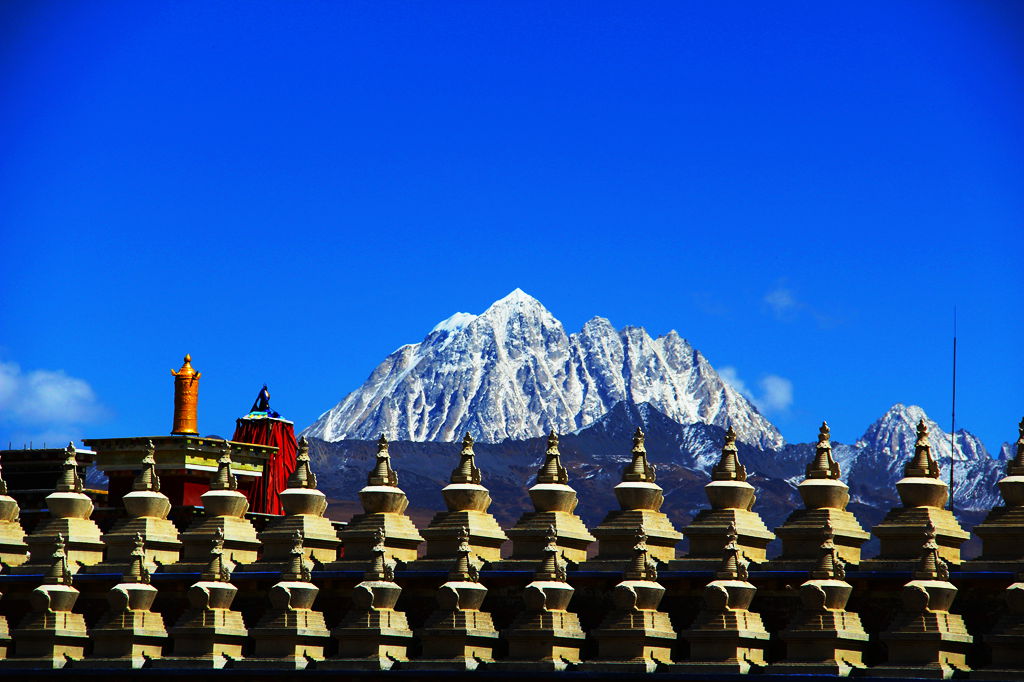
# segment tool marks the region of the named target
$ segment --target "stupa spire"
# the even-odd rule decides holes
[[[58,533],[54,551],[52,555],[53,562],[48,570],[44,575],[43,582],[44,585],[64,585],[68,586],[72,585],[73,579],[73,575],[69,568],[65,549],[66,543],[63,533]]]
[[[368,476],[368,486],[386,486],[397,487],[398,483],[397,473],[391,467],[389,448],[389,443],[385,435],[381,434],[377,444],[376,465]]]
[[[305,558],[304,546],[304,533],[300,530],[295,530],[292,535],[292,548],[290,552],[289,564],[286,570],[282,572],[281,578],[283,581],[310,582],[311,574],[308,562]]]
[[[462,449],[460,455],[460,462],[453,471],[450,478],[450,483],[457,484],[480,484],[482,479],[480,471],[475,462],[475,454],[473,449],[474,441],[470,433],[466,432],[462,442]]]
[[[210,558],[206,568],[201,575],[201,580],[216,582],[230,582],[231,573],[225,565],[223,560],[224,534],[222,529],[218,527],[215,531],[210,552]]]
[[[936,539],[936,530],[934,525],[930,520],[925,531],[926,540],[923,546],[923,553],[917,568],[913,574],[915,579],[934,580],[948,580],[949,576],[948,564],[939,556],[939,549]]]
[[[809,572],[812,579],[837,579],[841,580],[845,578],[845,564],[840,557],[834,543],[834,530],[830,521],[826,520],[823,528],[824,532],[824,540],[821,545],[821,554],[815,567]]]
[[[394,580],[394,568],[387,560],[385,556],[386,549],[384,532],[379,528],[375,531],[374,538],[374,544],[370,549],[372,556],[370,569],[364,575],[364,580],[373,580],[390,582]]]
[[[748,574],[748,562],[744,559],[741,548],[737,542],[738,538],[737,529],[735,523],[730,523],[726,536],[727,541],[724,548],[725,553],[721,564],[716,573],[716,578],[720,579],[747,580]]]
[[[734,481],[746,481],[746,469],[738,460],[738,449],[736,445],[736,434],[730,424],[725,435],[725,441],[719,461],[712,469],[712,480],[717,481],[729,480]]]
[[[152,440],[147,440],[145,444],[145,453],[141,461],[142,467],[140,472],[134,480],[132,487],[134,491],[160,492],[160,480],[156,470],[155,449]]]
[[[123,575],[122,583],[133,583],[148,584],[150,581],[150,572],[146,565],[145,558],[145,541],[142,533],[136,533],[134,540],[134,545],[130,557],[128,569]]]
[[[1015,455],[1010,461],[1007,467],[1007,475],[1024,475],[1024,417],[1019,424],[1019,436],[1016,442],[1016,451]]]
[[[922,418],[917,425],[917,437],[914,456],[905,468],[905,477],[914,477],[939,478],[939,468],[932,454],[928,440],[928,429]]]
[[[806,479],[827,479],[838,480],[840,476],[840,467],[833,457],[830,439],[830,430],[827,422],[823,421],[819,430],[815,459],[806,467]]]
[[[297,489],[302,488],[309,489],[313,489],[317,488],[317,477],[312,471],[310,466],[309,445],[307,438],[303,436],[299,439],[296,460],[296,467],[290,475],[287,481],[287,488],[292,489]]]
[[[60,477],[56,486],[56,492],[68,492],[81,493],[83,490],[83,485],[80,477],[78,473],[77,452],[73,442],[69,442],[65,450],[65,460],[62,466],[62,472]]]
[[[231,446],[226,440],[222,450],[222,454],[218,461],[218,470],[211,482],[210,487],[211,490],[237,490],[238,487],[237,478],[231,471],[232,462],[231,457]]]
[[[632,459],[629,465],[624,469],[622,481],[627,482],[642,482],[653,483],[656,479],[655,468],[648,462],[645,444],[645,434],[638,426],[633,436]]]
[[[550,484],[568,484],[568,475],[566,470],[562,465],[560,461],[559,438],[552,429],[547,438],[547,446],[545,454],[545,460],[537,474],[537,483]]]
[[[448,577],[449,581],[478,582],[479,578],[477,570],[470,561],[471,548],[469,543],[470,537],[468,528],[462,525],[458,537],[458,545],[456,551],[457,556],[456,561],[449,573]]]
[[[624,573],[624,580],[646,580],[653,581],[657,580],[657,570],[655,564],[650,560],[647,543],[648,537],[645,527],[642,523],[637,530],[636,537],[636,543],[633,548],[634,552],[634,556],[629,566]]]
[[[557,542],[557,535],[554,525],[550,525],[548,531],[546,538],[547,543],[544,549],[544,557],[540,566],[535,573],[534,580],[544,580],[560,582],[566,582],[566,569],[560,558],[560,551]]]

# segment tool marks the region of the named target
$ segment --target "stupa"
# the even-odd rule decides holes
[[[31,611],[13,632],[15,647],[15,657],[2,662],[9,668],[38,669],[55,669],[65,667],[68,663],[82,659],[90,639],[83,615],[72,611],[80,593],[72,584],[73,576],[65,551],[64,537],[58,532],[51,557],[52,563],[43,578],[43,583],[30,594]]]
[[[840,480],[840,467],[833,457],[828,424],[823,422],[819,431],[815,459],[807,465],[805,478],[797,487],[805,506],[793,512],[782,526],[775,529],[775,533],[782,539],[782,554],[769,563],[773,570],[805,570],[813,567],[821,554],[820,548],[826,540],[823,530],[827,525],[831,530],[831,542],[839,558],[846,564],[858,565],[861,557],[861,545],[871,537],[860,525],[854,515],[845,509],[850,499],[848,486]]]
[[[275,668],[298,670],[323,659],[332,638],[322,613],[312,609],[320,589],[311,583],[311,571],[304,547],[304,538],[300,530],[293,530],[289,564],[269,593],[270,609],[255,626],[250,629],[250,634],[255,643],[253,655],[238,663],[237,667],[262,669]]]
[[[616,586],[613,593],[614,608],[593,634],[598,644],[598,662],[580,664],[580,670],[636,672],[654,672],[659,664],[670,664],[672,648],[677,638],[668,614],[657,610],[666,590],[657,581],[657,569],[649,554],[646,530],[642,524],[634,537],[634,556],[621,581]]]
[[[317,669],[366,670],[388,670],[396,663],[408,660],[408,649],[414,635],[408,626],[406,614],[394,609],[403,589],[394,582],[394,568],[387,556],[386,538],[381,528],[374,530],[374,542],[370,547],[371,557],[370,568],[364,575],[364,580],[354,587],[351,598],[353,607],[331,633],[338,644],[337,658],[330,658],[317,665]]]
[[[305,557],[320,565],[337,560],[341,542],[333,524],[324,515],[328,505],[326,495],[317,488],[317,476],[311,471],[308,441],[303,437],[299,440],[295,468],[287,479],[286,488],[278,495],[286,515],[268,523],[268,528],[258,535],[262,545],[262,554],[257,562],[245,566],[243,570],[262,571],[280,571],[289,568],[293,561],[292,553],[295,534],[300,533],[303,539],[301,544]]]
[[[853,588],[845,579],[845,566],[838,549],[833,540],[833,529],[827,521],[822,530],[825,540],[820,546],[817,564],[810,572],[810,578],[800,586],[801,608],[796,617],[781,634],[786,644],[786,658],[781,662],[770,666],[769,673],[787,675],[807,675],[811,674],[845,676],[864,667],[863,654],[869,639],[858,614],[846,611],[846,606]]]
[[[479,610],[487,594],[487,588],[480,584],[478,571],[471,561],[472,551],[470,530],[464,527],[460,530],[459,544],[456,549],[455,563],[448,575],[448,580],[439,588],[437,596],[438,608],[428,619],[422,630],[417,633],[422,643],[423,650],[421,658],[402,665],[403,669],[453,670],[474,670],[480,665],[493,662],[493,652],[499,636],[493,625],[491,614]]]
[[[224,558],[225,539],[221,527],[214,529],[212,542],[208,552],[208,563],[199,580],[190,587],[187,595],[189,607],[170,630],[173,646],[173,654],[153,662],[154,667],[188,669],[218,669],[241,659],[248,634],[241,613],[230,609],[238,591],[230,581],[231,573]]]
[[[261,546],[255,528],[245,516],[249,506],[246,498],[238,489],[237,477],[231,471],[231,444],[225,440],[216,474],[210,483],[210,489],[200,497],[206,514],[181,535],[184,547],[181,563],[173,569],[178,572],[196,570],[208,561],[211,543],[220,542],[222,550],[217,561],[227,563],[229,573],[237,564],[247,564],[256,561]]]
[[[93,643],[93,650],[88,659],[74,666],[89,668],[142,668],[149,660],[161,658],[168,636],[161,614],[150,610],[157,596],[157,591],[150,583],[150,572],[148,568],[143,534],[136,533],[129,565],[120,582],[112,588],[108,596],[109,611],[95,627],[89,629],[89,636]]]
[[[583,522],[574,512],[578,502],[576,491],[568,485],[568,474],[560,459],[558,436],[553,431],[548,434],[545,457],[536,477],[536,483],[528,491],[534,506],[534,512],[525,513],[507,533],[513,544],[510,557],[488,567],[499,570],[525,570],[535,568],[539,562],[546,561],[550,553],[550,533],[553,528],[556,549],[564,560],[577,564],[586,560],[588,547],[595,539]]]
[[[599,543],[597,556],[580,566],[581,570],[625,570],[634,558],[637,532],[642,526],[647,538],[645,543],[647,555],[657,561],[666,562],[675,558],[675,547],[683,536],[673,525],[665,513],[660,511],[664,498],[662,488],[655,483],[656,477],[655,469],[648,461],[644,443],[645,435],[641,429],[637,428],[633,438],[632,461],[623,468],[622,481],[613,489],[621,509],[610,511],[601,524],[592,530]]]
[[[17,501],[12,497],[8,495],[7,485],[0,469],[0,570],[5,566],[17,566],[26,562],[28,558],[28,546],[24,540],[25,532],[20,523],[20,508]]]
[[[924,551],[912,580],[905,584],[902,593],[902,606],[890,628],[880,636],[888,652],[887,662],[870,670],[870,675],[884,677],[908,677],[944,679],[970,671],[965,658],[974,639],[968,634],[962,616],[948,612],[958,589],[949,580],[949,569],[941,554],[934,526],[928,524],[925,529]]]
[[[974,669],[970,674],[970,679],[991,680],[1024,680],[1024,574],[1017,574],[1017,580],[1006,589],[1004,596],[1007,608],[1006,612],[995,625],[992,632],[982,638],[991,651],[991,663],[982,669]]]
[[[327,567],[336,570],[350,569],[363,566],[375,559],[378,547],[383,547],[385,559],[411,562],[417,558],[418,547],[424,540],[412,520],[405,513],[409,503],[406,494],[398,486],[398,475],[392,468],[387,437],[382,434],[378,442],[375,466],[368,476],[367,483],[358,493],[365,513],[355,515],[343,529],[338,532],[344,547],[344,558]],[[383,533],[383,542],[379,539]]]
[[[487,510],[491,503],[489,491],[483,486],[481,473],[476,464],[472,436],[467,432],[463,439],[459,465],[452,471],[449,484],[441,490],[448,510],[437,513],[422,533],[427,543],[425,556],[411,564],[409,568],[436,570],[449,569],[462,543],[461,532],[465,529],[469,534],[466,543],[470,552],[470,560],[477,568],[484,563],[498,561],[501,555],[501,547],[508,538],[496,520]]]
[[[83,484],[79,475],[75,445],[69,443],[65,450],[65,459],[55,492],[46,496],[46,503],[51,518],[41,521],[25,539],[31,553],[29,562],[16,567],[11,572],[29,574],[41,572],[56,553],[59,536],[62,544],[61,548],[69,571],[77,572],[81,566],[99,563],[103,558],[104,545],[100,528],[91,518],[94,508],[93,502],[83,491]]]
[[[586,636],[581,627],[578,615],[567,610],[575,590],[566,580],[566,570],[560,556],[562,552],[555,527],[551,525],[548,530],[544,557],[534,574],[534,580],[527,585],[523,593],[524,609],[502,636],[508,642],[508,658],[495,665],[502,670],[531,671],[539,672],[565,669],[580,662],[580,652]]]
[[[690,544],[687,556],[674,561],[669,565],[672,570],[712,569],[721,562],[721,548],[728,542],[735,545],[747,560],[758,563],[766,561],[766,547],[776,537],[766,526],[758,513],[751,511],[756,499],[753,486],[746,482],[747,470],[739,461],[735,433],[731,426],[727,430],[720,460],[712,469],[712,481],[705,486],[705,492],[712,508],[700,511],[692,523],[682,531]]]
[[[12,643],[12,639],[10,634],[9,625],[6,617],[0,614],[0,662],[7,658],[9,654],[13,652]],[[2,593],[0,593],[0,598],[2,598]]]
[[[692,626],[680,634],[690,643],[690,660],[667,667],[669,671],[703,674],[741,674],[758,670],[765,665],[764,653],[769,637],[759,614],[748,610],[757,590],[748,580],[748,563],[744,558],[734,525],[730,525],[726,532],[725,554],[715,575],[716,579],[708,584],[704,591],[704,605]]]
[[[134,481],[131,492],[125,495],[122,499],[128,518],[120,521],[102,537],[107,547],[105,561],[90,568],[91,573],[124,572],[134,560],[137,536],[141,536],[145,550],[146,571],[154,571],[158,566],[175,563],[179,559],[182,545],[177,528],[167,517],[171,510],[171,502],[160,490],[160,479],[156,471],[155,450],[152,441],[147,441],[145,454],[141,462],[142,468]]]
[[[932,527],[934,535],[931,539],[936,545],[940,556],[944,561],[956,565],[961,564],[960,545],[970,536],[959,524],[952,512],[944,507],[948,497],[948,485],[939,478],[939,467],[930,451],[927,428],[922,419],[917,426],[917,438],[914,455],[904,468],[904,477],[896,483],[902,506],[891,509],[881,523],[871,530],[880,540],[880,550],[877,556],[862,562],[862,568],[869,570],[894,570],[907,569],[915,563],[920,555],[920,547],[928,538],[925,528]]]
[[[998,483],[1005,505],[993,508],[983,522],[974,527],[974,531],[983,541],[982,554],[976,559],[967,563],[972,570],[1011,570],[1016,571],[1024,560],[1024,418],[1019,425],[1019,435],[1016,445],[1016,455],[1007,463],[1006,474]]]

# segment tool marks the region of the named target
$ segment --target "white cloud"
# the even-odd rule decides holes
[[[803,305],[797,300],[793,291],[781,286],[779,286],[765,294],[763,301],[772,311],[777,318],[785,318]]]
[[[102,418],[105,412],[91,386],[85,380],[70,376],[61,370],[35,370],[24,373],[17,363],[0,362],[0,419],[18,424],[33,424],[64,425],[90,423]]]
[[[774,413],[784,413],[793,403],[793,385],[791,381],[778,375],[770,374],[763,377],[758,381],[759,392],[752,391],[739,376],[735,367],[725,366],[718,370],[719,376],[728,384],[755,404],[760,411],[767,414]]]
[[[759,399],[755,401],[760,409],[769,412],[782,412],[788,409],[793,401],[793,385],[791,381],[778,375],[767,375],[760,380],[759,384],[761,391]]]

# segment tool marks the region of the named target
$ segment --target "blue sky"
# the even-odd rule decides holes
[[[1024,4],[1015,2],[797,3],[407,3],[375,2],[2,3],[0,14],[0,235],[6,248],[0,288],[0,439],[17,441],[166,433],[171,427],[171,375],[187,350],[201,372],[200,429],[225,436],[266,381],[277,409],[303,427],[361,383],[380,359],[456,311],[479,312],[517,286],[536,296],[572,331],[597,314],[659,334],[674,328],[758,398],[789,441],[810,441],[826,417],[837,440],[852,441],[894,402],[921,404],[939,423],[949,424],[952,308],[959,310],[958,421],[992,447],[1013,438],[1024,409]]]

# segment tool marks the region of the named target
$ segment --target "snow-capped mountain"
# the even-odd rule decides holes
[[[848,473],[854,499],[866,497],[877,502],[877,493],[870,492],[872,488],[887,486],[895,492],[895,482],[903,477],[903,469],[909,457],[914,451],[917,424],[922,419],[928,428],[931,451],[939,464],[941,479],[948,482],[950,457],[953,446],[949,435],[918,406],[896,404],[868,428],[852,449],[843,449],[835,454],[844,471]],[[1002,502],[995,482],[1004,475],[1005,463],[991,457],[982,442],[974,435],[962,429],[956,432],[954,462],[954,501],[957,508],[976,510],[988,509]]]
[[[327,441],[376,438],[382,432],[395,439],[415,441],[453,441],[469,430],[481,443],[538,437],[552,429],[561,433],[576,431],[595,422],[619,402],[646,403],[679,424],[732,425],[741,441],[760,448],[775,449],[783,447],[782,435],[744,396],[723,381],[704,356],[674,331],[654,339],[640,326],[616,330],[606,318],[594,317],[577,333],[567,334],[562,324],[536,299],[517,289],[478,315],[459,312],[434,327],[422,342],[401,347],[385,359],[359,387],[304,431],[305,435]]]

